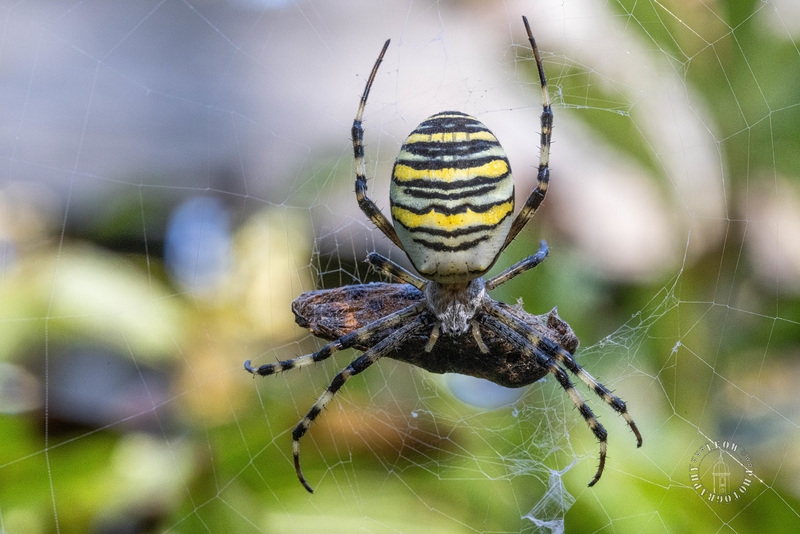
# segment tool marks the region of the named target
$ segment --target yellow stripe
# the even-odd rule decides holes
[[[513,202],[509,201],[495,206],[486,212],[478,213],[469,209],[465,212],[451,215],[447,215],[436,212],[432,209],[426,214],[417,214],[395,206],[391,208],[393,218],[404,226],[412,230],[419,227],[435,228],[447,231],[474,225],[496,225],[508,214],[513,210]]]
[[[401,181],[420,179],[426,179],[438,181],[443,181],[449,183],[455,180],[460,180],[469,179],[476,176],[483,176],[491,178],[497,178],[508,172],[508,164],[503,160],[497,159],[480,166],[467,168],[422,169],[418,170],[408,166],[400,164],[396,165],[394,171],[394,178]]]
[[[475,140],[483,140],[497,142],[496,138],[491,132],[485,131],[470,132],[459,131],[455,132],[441,132],[430,134],[413,133],[405,140],[404,144],[412,144],[418,142],[461,142]]]

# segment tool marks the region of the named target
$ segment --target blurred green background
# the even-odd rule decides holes
[[[66,6],[54,0],[5,6],[1,12],[0,285],[0,529],[4,532],[526,532],[707,532],[795,532],[800,524],[800,395],[795,385],[800,369],[800,8],[791,1],[646,2],[624,1],[407,2],[157,2],[110,6],[95,1]],[[363,84],[384,38],[393,38],[365,114],[370,196],[386,210],[390,167],[404,137],[426,116],[450,107],[472,113],[492,128],[509,152],[520,202],[534,186],[541,96],[520,17],[530,19],[544,60],[555,115],[551,190],[539,214],[499,261],[493,273],[534,252],[540,239],[548,240],[552,253],[545,263],[492,294],[538,315],[556,306],[582,341],[578,362],[626,401],[645,439],[640,450],[623,421],[578,386],[609,433],[609,458],[601,482],[586,488],[596,467],[597,443],[561,388],[552,379],[535,384],[500,408],[479,408],[457,400],[462,385],[394,361],[382,361],[348,383],[302,441],[304,472],[317,493],[309,496],[297,482],[291,459],[291,431],[339,369],[357,356],[352,350],[303,371],[255,380],[241,369],[245,359],[260,364],[313,352],[323,345],[294,324],[289,303],[303,291],[376,280],[362,260],[372,249],[406,261],[362,215],[355,202],[349,130]],[[711,440],[728,440],[749,452],[754,480],[739,501],[709,504],[694,489],[689,467],[698,450]]]

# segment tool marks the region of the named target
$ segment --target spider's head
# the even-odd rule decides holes
[[[442,333],[451,336],[457,336],[465,333],[469,328],[472,320],[483,301],[486,294],[486,286],[483,277],[478,277],[464,284],[440,284],[434,281],[428,282],[425,288],[425,296],[429,311],[435,316],[439,323]]]

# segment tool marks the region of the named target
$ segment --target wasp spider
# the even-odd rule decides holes
[[[330,385],[293,431],[293,455],[297,476],[307,491],[313,492],[302,472],[299,460],[299,440],[346,381],[387,355],[435,372],[454,372],[486,378],[502,385],[517,387],[533,383],[551,372],[572,401],[600,443],[599,465],[590,487],[603,475],[608,434],[578,393],[564,368],[576,376],[626,420],[641,447],[642,438],[623,401],[583,370],[565,346],[571,338],[573,353],[578,341],[556,331],[566,325],[552,312],[544,322],[489,297],[486,292],[541,263],[549,251],[542,241],[538,252],[489,279],[482,278],[505,248],[517,236],[545,198],[549,181],[549,154],[553,119],[542,62],[526,17],[522,17],[537,65],[542,94],[541,137],[537,186],[514,217],[514,186],[507,156],[492,132],[474,117],[455,111],[440,112],[423,121],[406,139],[394,164],[390,193],[392,224],[367,195],[362,119],[368,96],[389,41],[384,45],[368,79],[351,129],[356,170],[355,193],[362,212],[407,256],[422,279],[376,253],[369,254],[368,263],[400,284],[369,284],[328,290],[323,316],[333,309],[359,308],[359,302],[378,302],[386,314],[359,324],[313,354],[254,368],[248,360],[244,366],[250,373],[265,376],[319,362],[344,349],[356,346],[365,352],[335,376]],[[305,303],[314,301],[314,296],[306,296]]]

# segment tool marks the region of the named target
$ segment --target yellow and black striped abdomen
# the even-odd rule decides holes
[[[397,234],[409,258],[421,275],[440,283],[455,283],[469,281],[485,273],[495,263],[512,222],[514,206],[514,186],[508,159],[496,138],[480,121],[464,113],[448,111],[436,114],[422,122],[404,142],[393,169],[390,195],[391,211]]]

